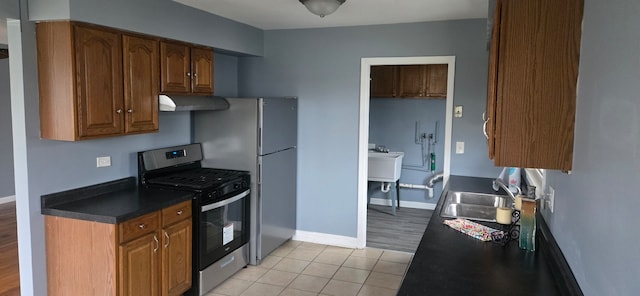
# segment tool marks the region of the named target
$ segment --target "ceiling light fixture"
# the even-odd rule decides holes
[[[310,12],[321,17],[323,17],[332,13],[337,10],[338,7],[343,4],[347,0],[299,0]]]

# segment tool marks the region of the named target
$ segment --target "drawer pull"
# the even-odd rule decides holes
[[[140,224],[137,226],[141,229],[145,229],[146,227],[147,226],[143,223],[141,224]]]
[[[177,213],[177,215],[182,215],[183,211],[181,210],[179,210],[175,213]]]

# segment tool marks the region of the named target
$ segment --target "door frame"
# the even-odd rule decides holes
[[[367,203],[367,186],[368,156],[369,126],[370,92],[370,72],[371,66],[384,65],[436,64],[448,64],[445,131],[443,179],[443,184],[447,183],[450,173],[451,148],[454,92],[455,62],[455,56],[416,56],[414,57],[395,57],[361,58],[361,64],[359,118],[358,161],[358,192],[357,235],[356,239],[358,248],[362,248],[366,247]]]

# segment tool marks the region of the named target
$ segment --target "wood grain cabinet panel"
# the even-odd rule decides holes
[[[396,97],[399,98],[427,98],[432,99],[437,98],[445,99],[447,95],[448,64],[427,64],[423,65],[397,65],[371,66],[370,97],[389,98]]]
[[[370,75],[371,79],[370,86],[370,96],[373,97],[387,98],[391,98],[396,96],[397,88],[397,66],[372,66]]]
[[[114,29],[83,23],[67,21],[39,22],[36,27],[40,102],[40,126],[42,138],[55,140],[74,141],[123,135],[133,133],[154,132],[158,130],[158,41],[149,37],[133,36]]]
[[[192,284],[192,225],[191,212],[187,215],[177,215],[176,210],[191,209],[191,200],[117,224],[112,224],[50,216],[45,216],[45,229],[47,264],[48,296],[85,295],[139,296],[143,295],[156,296],[180,295],[190,289]]]
[[[191,66],[190,49],[187,45],[180,43],[173,43],[164,41],[160,43],[161,45],[161,63],[162,67],[161,78],[161,93],[179,93],[186,94],[191,92]]]
[[[425,94],[428,97],[433,97],[446,98],[447,94],[448,68],[448,64],[431,64],[427,66],[427,90]]]
[[[158,79],[150,79],[159,77],[159,42],[154,39],[135,36],[123,35],[122,39],[123,43],[124,88],[125,124],[125,133],[153,132],[158,131],[159,123],[158,124],[159,108],[158,103],[159,87],[159,83]]]
[[[199,48],[195,47],[191,49],[191,53],[192,83],[192,92],[198,94],[214,94],[214,89],[213,78],[214,62],[213,51],[209,49]]]
[[[161,41],[161,93],[170,94],[207,95],[212,95],[214,92],[213,74],[214,66],[213,50],[210,48],[191,46],[187,44],[173,41]]]
[[[120,268],[119,272],[120,290],[120,295],[153,296],[159,295],[159,271],[160,263],[158,237],[156,231],[131,241],[121,244],[119,248],[119,254]]]
[[[410,98],[421,97],[425,96],[427,86],[426,82],[427,74],[427,69],[426,65],[404,65],[402,66],[398,66],[398,83],[399,87],[398,96]]]
[[[489,153],[497,166],[506,166],[568,170],[572,168],[576,91],[579,61],[583,0],[571,0],[565,1],[543,0],[499,1],[497,3],[490,56],[487,104],[487,134],[489,142]]]
[[[123,108],[122,75],[122,48],[120,35],[116,32],[109,31],[82,26],[74,26],[75,48],[75,61],[77,77],[77,100],[79,120],[78,125],[79,138],[106,135],[117,135],[123,132],[122,112]]]
[[[185,219],[163,229],[162,272],[162,296],[176,296],[180,295],[191,287],[192,283],[192,265],[191,261],[192,255],[192,224],[190,219]]]

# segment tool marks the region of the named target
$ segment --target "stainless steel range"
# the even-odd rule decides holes
[[[194,192],[193,209],[193,261],[192,288],[186,295],[203,295],[233,274],[248,264],[250,225],[250,176],[248,172],[242,171],[205,168],[201,167],[202,149],[200,144],[186,145],[138,152],[138,161],[139,181],[142,186],[177,189]]]

